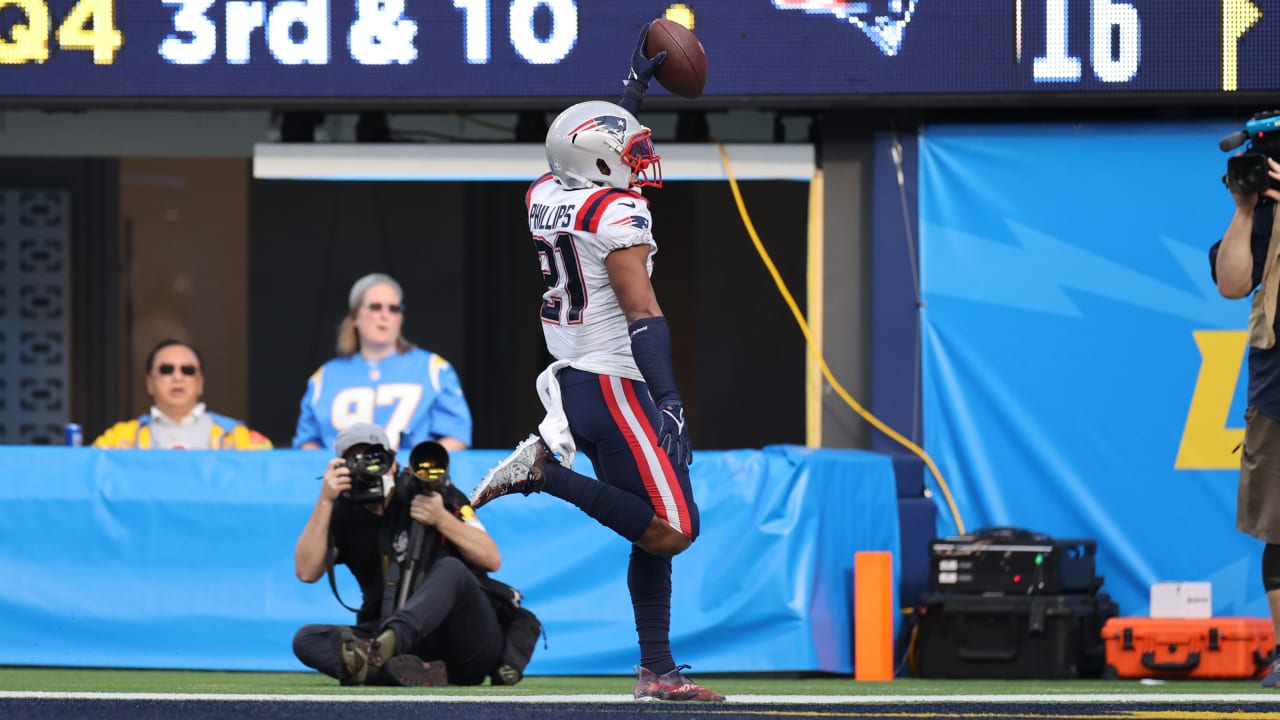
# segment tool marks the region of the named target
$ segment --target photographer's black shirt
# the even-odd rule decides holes
[[[334,546],[338,549],[337,562],[348,566],[360,586],[363,600],[356,620],[361,623],[379,619],[382,612],[384,580],[384,569],[393,563],[402,568],[408,556],[408,541],[413,522],[408,513],[409,502],[395,494],[383,514],[379,516],[363,506],[340,503],[335,505],[331,519]],[[424,545],[419,557],[419,563],[428,562],[442,552],[461,557],[455,546],[445,541],[434,528],[426,527],[423,536]],[[445,505],[452,508],[466,504],[467,498],[450,485],[445,494]]]

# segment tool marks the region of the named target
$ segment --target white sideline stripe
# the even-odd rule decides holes
[[[422,694],[384,695],[159,693],[14,691],[0,691],[0,699],[109,700],[310,702],[345,703],[379,703],[402,702],[427,703],[537,703],[541,704],[602,703],[641,703],[628,695],[426,695]],[[1092,695],[1049,694],[1015,695],[730,695],[726,702],[744,704],[784,704],[788,705],[969,703],[1068,704],[1130,703],[1135,704],[1232,702],[1237,703],[1277,703],[1278,693],[1249,694],[1173,694],[1139,693]]]

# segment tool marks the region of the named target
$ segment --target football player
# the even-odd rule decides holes
[[[672,656],[669,637],[672,557],[687,549],[699,533],[699,515],[689,482],[690,438],[671,363],[670,335],[650,279],[656,249],[649,206],[640,188],[662,186],[661,165],[647,129],[635,117],[647,85],[666,55],[645,56],[646,27],[641,31],[619,104],[590,100],[565,109],[551,125],[545,142],[550,171],[533,182],[526,195],[529,227],[546,290],[541,296],[541,321],[548,350],[555,359],[536,382],[547,413],[538,430],[485,476],[469,498],[475,509],[504,494],[544,492],[569,502],[632,543],[627,580],[641,649],[634,696],[643,699],[712,701],[724,697],[685,678]],[[573,455],[580,450],[590,457],[597,479],[572,471]]]

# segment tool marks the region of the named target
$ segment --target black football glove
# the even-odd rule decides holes
[[[660,423],[657,434],[658,443],[668,456],[675,467],[692,464],[692,456],[690,439],[686,421],[684,416],[682,404],[678,399],[660,405]]]
[[[666,51],[661,51],[652,58],[645,57],[645,43],[651,23],[645,25],[641,30],[632,57],[628,75],[624,82],[624,92],[618,104],[633,115],[638,115],[643,96],[650,81],[667,56]]]

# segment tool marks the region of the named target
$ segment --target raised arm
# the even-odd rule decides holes
[[[633,54],[627,77],[624,81],[624,90],[618,104],[634,116],[638,116],[643,97],[653,76],[666,57],[666,51],[659,52],[652,59],[645,56],[645,43],[651,23],[647,23],[641,30]]]

